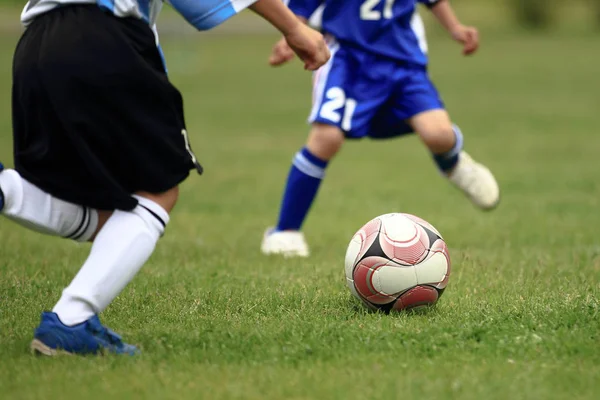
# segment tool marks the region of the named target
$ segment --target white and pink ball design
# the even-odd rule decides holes
[[[370,308],[387,312],[406,310],[435,304],[443,292],[448,282],[451,268],[451,263],[446,243],[438,231],[430,224],[417,216],[401,213],[393,213],[379,216],[368,222],[354,235],[347,249],[345,260],[345,271],[347,284],[352,293]]]

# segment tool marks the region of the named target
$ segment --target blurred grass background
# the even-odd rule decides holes
[[[481,28],[482,53],[466,60],[424,9],[431,50],[431,74],[452,114],[468,136],[467,148],[495,171],[503,190],[502,206],[493,213],[481,214],[441,179],[415,137],[381,144],[368,141],[349,144],[333,165],[305,228],[314,256],[306,261],[262,257],[258,250],[263,229],[274,220],[290,159],[305,140],[311,77],[296,64],[284,69],[268,69],[265,61],[277,32],[248,12],[210,33],[196,35],[168,6],[160,20],[160,30],[172,80],[184,93],[190,136],[207,174],[187,180],[166,236],[143,271],[103,316],[105,322],[146,351],[137,360],[68,358],[38,361],[26,351],[41,310],[51,307],[82,262],[89,248],[32,233],[2,219],[0,230],[0,398],[5,399],[267,399],[392,399],[405,397],[447,399],[600,399],[600,302],[600,212],[598,81],[599,47],[598,1],[452,0],[462,21]],[[447,238],[453,259],[452,283],[435,311],[423,316],[384,316],[362,312],[343,284],[343,254],[350,236],[370,217],[393,210],[411,212],[430,220]],[[0,1],[0,161],[11,164],[10,76],[12,52],[18,38],[20,1]],[[357,190],[357,182],[366,182],[373,190]]]
[[[600,0],[451,0],[451,3],[461,18],[466,23],[479,25],[488,30],[509,30],[517,28],[530,29],[573,31],[587,31],[600,30]],[[22,0],[2,0],[0,7],[0,23],[0,30],[14,28],[15,24],[14,17],[15,13],[6,10],[22,8],[26,2]],[[265,23],[254,21],[257,19],[251,12],[247,12],[245,17],[233,19],[215,31],[225,32],[229,29],[239,29],[251,23],[252,31],[256,31],[256,23],[264,29],[270,29]],[[163,16],[163,20],[172,18],[174,13],[167,5]],[[431,27],[433,34],[440,31],[438,27]],[[189,28],[180,25],[181,29]]]

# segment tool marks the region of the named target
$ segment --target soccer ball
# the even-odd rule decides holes
[[[353,237],[346,252],[345,263],[346,282],[351,292],[369,308],[386,312],[406,310],[435,304],[444,291],[449,279],[451,264],[447,246],[441,235],[431,224],[416,216],[402,213],[392,213],[379,216],[366,223]]]

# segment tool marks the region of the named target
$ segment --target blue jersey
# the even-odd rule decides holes
[[[434,5],[441,0],[289,0],[288,5],[291,10],[298,15],[309,19],[320,6],[324,6],[322,14],[322,27],[323,31],[335,37],[342,45],[358,47],[363,50],[400,61],[421,65],[427,65],[427,48],[423,23],[417,11],[418,2],[428,5]]]

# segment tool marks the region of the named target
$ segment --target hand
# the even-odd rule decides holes
[[[295,57],[295,53],[288,44],[285,38],[281,38],[275,45],[273,49],[269,58],[269,64],[272,66],[279,66],[284,64],[291,60]]]
[[[463,55],[470,55],[476,52],[479,46],[479,34],[477,28],[461,25],[459,25],[455,28],[451,32],[453,39],[463,44]]]
[[[324,40],[323,35],[304,24],[300,22],[283,37],[287,45],[304,63],[305,70],[317,70],[329,60],[330,56],[330,52]],[[277,44],[270,59],[273,60],[272,65],[280,65],[274,63],[281,60],[280,64],[288,60],[288,54],[283,46],[279,47]],[[277,56],[275,56],[275,51],[280,51]]]

